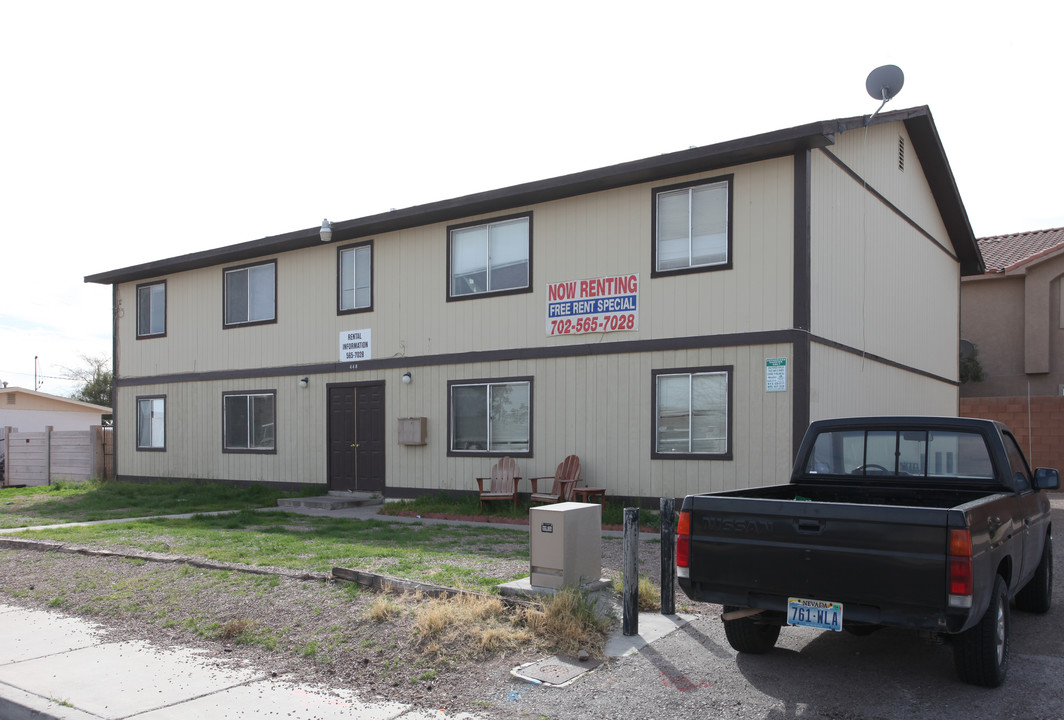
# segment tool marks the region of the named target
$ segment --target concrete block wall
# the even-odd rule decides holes
[[[1064,473],[1064,396],[1037,396],[1029,398],[1022,397],[982,397],[960,398],[960,415],[964,417],[987,418],[1002,422],[1012,429],[1031,467],[1053,467]]]

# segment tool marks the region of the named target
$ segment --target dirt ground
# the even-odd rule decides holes
[[[430,600],[390,593],[382,604],[382,594],[322,575],[300,578],[289,570],[266,575],[243,572],[238,564],[219,570],[155,560],[24,549],[1,549],[0,554],[0,602],[57,610],[91,619],[107,628],[108,640],[145,639],[159,646],[191,646],[243,661],[277,676],[359,691],[367,698],[381,698],[485,715],[490,709],[484,698],[505,695],[512,667],[550,655],[547,649],[530,644],[486,650],[465,640],[441,650],[418,633],[415,609]],[[624,563],[621,537],[603,539],[603,576],[619,580]],[[656,583],[660,575],[659,543],[640,542],[640,573]],[[491,572],[501,575],[528,573],[527,560],[492,560],[470,554],[463,563],[492,562]],[[472,674],[483,680],[469,683]]]

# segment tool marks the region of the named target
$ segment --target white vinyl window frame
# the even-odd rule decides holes
[[[166,335],[166,281],[146,283],[136,286],[136,315],[137,331],[135,336],[139,339],[161,337]]]
[[[276,453],[276,390],[258,390],[245,392],[223,392],[222,405],[222,445],[224,453]]]
[[[166,451],[165,434],[165,412],[166,396],[140,396],[136,398],[137,413],[136,436],[136,447],[138,451]]]
[[[653,414],[653,426],[651,456],[655,459],[732,459],[732,385],[733,367],[717,367],[659,370],[652,372]]]
[[[228,328],[270,323],[276,322],[277,314],[276,309],[277,282],[276,261],[270,261],[237,267],[223,269],[223,327]]]
[[[532,291],[532,213],[523,214],[448,227],[447,260],[448,301]]]
[[[373,245],[372,241],[355,245],[339,247],[337,253],[338,268],[337,273],[337,314],[345,314],[372,310],[373,304],[372,286],[373,282],[373,267],[372,263]]]
[[[732,268],[732,212],[733,178],[728,176],[653,189],[653,208],[652,277],[667,275],[727,269]]]
[[[448,427],[448,454],[456,456],[517,457],[530,457],[532,453],[532,377],[495,379],[490,381],[476,380],[449,381],[448,387],[449,422]]]

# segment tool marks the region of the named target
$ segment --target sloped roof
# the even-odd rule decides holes
[[[69,405],[71,410],[90,410],[102,413],[112,413],[112,408],[79,401],[72,398],[63,397],[19,387],[9,386],[10,387],[0,388],[0,396],[11,394],[22,394],[61,404]],[[0,402],[0,407],[7,407],[7,406]],[[7,409],[18,409],[13,407]]]
[[[987,273],[997,273],[1009,270],[1037,259],[1058,250],[1064,250],[1064,228],[1042,230],[987,237],[978,239],[978,245],[984,260]]]
[[[836,134],[872,125],[903,121],[924,172],[964,276],[984,273],[984,269],[972,228],[929,108],[924,106],[881,113],[871,120],[866,116],[828,120],[538,181],[531,182],[331,224],[333,244],[401,230],[570,197],[795,154],[800,151],[834,145]],[[319,227],[315,227],[86,276],[84,282],[111,284],[141,280],[178,272],[250,260],[269,255],[320,245]]]

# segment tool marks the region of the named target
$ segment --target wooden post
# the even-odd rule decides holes
[[[638,566],[638,548],[639,528],[638,523],[639,513],[637,508],[624,508],[623,550],[624,556],[623,601],[622,631],[624,636],[638,635],[638,587],[639,583]]]
[[[5,467],[2,478],[0,478],[0,487],[6,486],[12,484],[10,480],[12,464],[9,450],[10,448],[10,436],[16,429],[10,426],[5,426],[1,429],[0,436],[0,441],[3,441],[0,445],[0,455],[5,456]]]
[[[101,479],[98,467],[103,455],[100,447],[102,439],[101,431],[101,427],[97,425],[93,425],[89,427],[89,480]]]
[[[44,444],[46,479],[46,484],[51,485],[52,474],[51,471],[51,438],[54,427],[52,426],[45,426],[44,433]]]
[[[674,511],[675,499],[671,498],[660,498],[661,573],[661,615],[675,615],[675,581],[676,575],[675,552]]]

